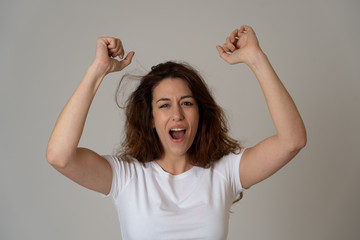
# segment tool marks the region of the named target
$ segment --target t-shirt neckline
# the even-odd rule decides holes
[[[191,174],[195,171],[197,167],[195,166],[193,166],[188,170],[182,173],[178,174],[175,175],[165,171],[156,161],[151,161],[152,165],[160,174],[169,178],[176,179],[181,179],[185,177],[186,177]]]

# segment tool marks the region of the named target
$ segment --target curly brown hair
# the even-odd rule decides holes
[[[116,156],[127,161],[132,161],[135,159],[142,163],[150,162],[162,156],[164,152],[162,145],[155,130],[152,125],[153,118],[152,111],[152,96],[153,90],[164,78],[181,78],[186,82],[198,104],[199,110],[199,126],[193,143],[188,151],[189,158],[192,165],[207,168],[212,166],[217,160],[230,153],[238,153],[241,149],[239,143],[235,140],[228,136],[228,130],[224,113],[222,109],[217,105],[210,92],[206,84],[198,72],[186,63],[178,63],[169,61],[153,67],[149,73],[141,78],[140,84],[135,91],[131,94],[126,103],[126,117],[125,128],[126,134],[120,151]]]

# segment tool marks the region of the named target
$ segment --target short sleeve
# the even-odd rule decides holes
[[[236,186],[235,189],[236,194],[238,194],[244,190],[241,183],[239,170],[240,166],[240,162],[243,154],[245,150],[245,148],[244,147],[238,155],[233,155],[235,156],[234,165],[233,171],[234,169],[233,177],[234,185]]]
[[[236,154],[232,153],[223,157],[220,161],[216,164],[215,169],[218,173],[222,175],[224,179],[228,182],[230,188],[234,199],[236,199],[239,194],[244,190],[241,183],[240,179],[239,170],[240,163],[243,153],[246,149],[242,149],[240,152]]]
[[[108,161],[112,169],[113,176],[112,179],[112,183],[110,191],[108,195],[100,194],[105,197],[110,197],[115,199],[123,190],[131,180],[133,176],[134,171],[133,166],[134,165],[130,163],[122,160],[119,160],[116,156],[104,155],[103,157]]]

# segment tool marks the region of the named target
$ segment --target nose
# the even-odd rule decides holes
[[[175,121],[179,121],[184,119],[183,109],[181,108],[180,104],[176,104],[173,108],[172,115],[173,120]]]

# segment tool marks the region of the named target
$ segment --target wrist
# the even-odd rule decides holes
[[[268,62],[268,59],[265,53],[260,49],[257,50],[252,52],[251,55],[248,56],[248,60],[247,64],[252,70],[259,69],[260,66],[265,63]]]
[[[263,60],[264,56],[266,59],[266,56],[264,52],[259,48],[259,49],[252,50],[249,54],[248,52],[248,64],[251,65],[255,64],[260,61]]]
[[[102,82],[107,73],[99,66],[95,64],[91,64],[87,70],[84,77],[82,83],[83,81],[84,86],[87,86],[92,89],[92,90],[95,93]]]
[[[99,78],[103,79],[108,73],[109,72],[106,66],[104,66],[104,65],[94,61],[88,68],[87,72],[97,78]]]

